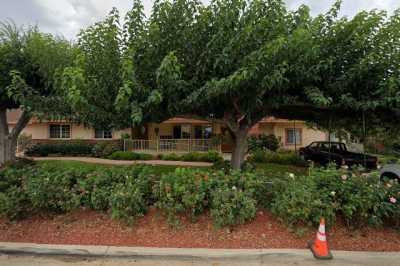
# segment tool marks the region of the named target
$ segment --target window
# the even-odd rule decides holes
[[[295,145],[293,144],[300,145],[302,142],[302,134],[301,129],[297,129],[291,128],[293,129],[286,129],[286,144],[291,145]]]
[[[95,129],[95,138],[102,139],[111,139],[112,137],[112,132],[111,130]]]
[[[71,130],[70,125],[51,124],[50,126],[49,124],[50,138],[59,139],[69,139],[71,136]]]
[[[195,139],[207,139],[211,138],[212,134],[212,127],[207,125],[208,126],[195,126]]]

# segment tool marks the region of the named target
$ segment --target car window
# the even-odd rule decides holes
[[[329,144],[325,143],[320,143],[320,148],[319,146],[320,150],[325,151],[329,151]]]
[[[310,144],[309,147],[312,148],[316,148],[318,145],[318,143],[314,142]]]

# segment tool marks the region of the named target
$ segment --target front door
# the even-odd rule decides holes
[[[179,125],[177,125],[173,127],[173,138],[176,139],[180,139],[181,137],[181,126]]]

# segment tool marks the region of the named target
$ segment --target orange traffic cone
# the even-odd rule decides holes
[[[318,232],[317,232],[315,241],[310,241],[308,242],[308,246],[316,259],[332,259],[333,257],[329,250],[325,232],[325,222],[324,218],[321,218]]]

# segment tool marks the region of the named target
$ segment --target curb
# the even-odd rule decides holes
[[[181,260],[245,260],[247,261],[254,260],[264,261],[268,259],[275,259],[277,258],[285,260],[292,259],[303,261],[313,261],[314,259],[309,250],[305,249],[216,249],[194,248],[165,248],[131,247],[101,246],[77,245],[55,245],[45,244],[23,243],[0,242],[0,254],[10,255],[53,256],[66,256],[79,257],[102,258],[141,259]],[[360,259],[380,260],[389,258],[397,263],[400,259],[400,252],[364,252],[336,251],[334,254],[334,261],[341,262],[357,261]]]
[[[292,249],[217,249],[187,248],[158,248],[136,247],[99,246],[65,245],[33,244],[35,243],[20,243],[0,242],[0,254],[13,255],[59,256],[67,256],[101,258],[133,258],[150,259],[155,258],[159,259],[182,260],[194,260],[192,259],[203,260],[215,259],[224,260],[258,260],[262,259],[266,256],[303,256],[312,257],[308,250]]]

